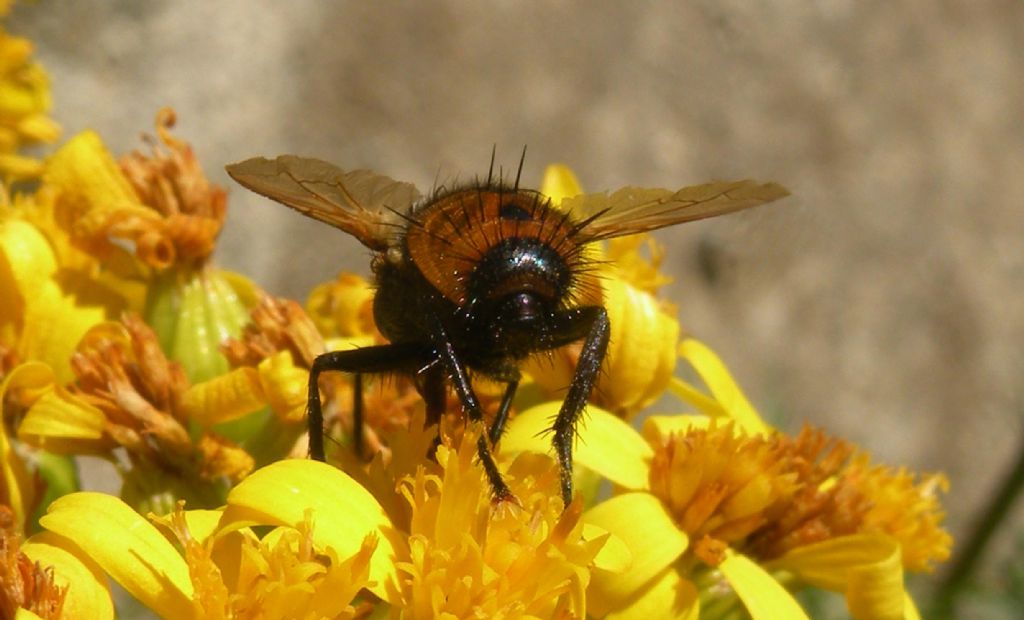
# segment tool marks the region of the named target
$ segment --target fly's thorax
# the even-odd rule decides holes
[[[545,196],[535,191],[487,187],[470,187],[445,194],[423,204],[412,213],[404,241],[406,255],[430,284],[457,307],[466,308],[483,303],[490,304],[507,297],[513,305],[519,303],[528,314],[536,302],[542,302],[545,308],[560,309],[590,298],[599,287],[590,274],[578,225],[570,214],[553,207]]]

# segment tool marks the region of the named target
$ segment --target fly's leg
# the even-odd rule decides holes
[[[573,492],[572,469],[572,452],[577,424],[595,384],[608,347],[610,326],[606,310],[599,306],[589,306],[564,312],[559,317],[562,324],[557,332],[564,335],[565,343],[576,341],[585,337],[583,346],[572,381],[552,427],[553,435],[552,442],[560,470],[561,491],[566,507],[571,501]]]
[[[508,416],[512,401],[518,388],[519,380],[517,379],[508,383],[495,417],[490,427],[488,434],[489,440],[492,446],[497,444],[503,432]]]
[[[464,365],[458,358],[450,339],[440,322],[436,322],[434,328],[434,337],[435,353],[441,361],[451,383],[470,420],[477,422],[483,422],[482,409],[472,387]],[[478,457],[488,478],[495,501],[511,500],[514,496],[502,477],[493,458],[488,433],[479,436],[477,447]]]
[[[315,358],[310,371],[308,386],[307,407],[307,417],[309,437],[309,451],[311,458],[321,461],[325,460],[322,406],[318,383],[320,375],[327,371],[337,371],[356,374],[353,414],[356,448],[361,450],[362,438],[363,407],[361,390],[362,384],[361,375],[367,373],[403,372],[431,361],[431,347],[415,344],[388,344],[344,351],[328,352]]]

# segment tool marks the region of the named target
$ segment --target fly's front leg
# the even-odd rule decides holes
[[[576,341],[585,336],[583,347],[578,360],[573,379],[553,425],[553,444],[560,470],[562,496],[566,507],[571,501],[573,492],[572,471],[572,452],[576,426],[595,384],[608,347],[610,326],[606,310],[599,306],[590,306],[567,311],[559,316],[563,329],[558,332],[565,335],[565,343]]]
[[[508,418],[508,414],[519,384],[519,378],[508,382],[500,404],[494,419],[490,427],[488,434],[489,439],[492,446],[498,442],[502,434]]]
[[[483,412],[472,386],[464,365],[458,358],[450,339],[442,325],[438,321],[434,327],[434,342],[436,355],[440,358],[451,383],[470,420],[477,422],[483,422]],[[514,497],[501,475],[494,460],[489,443],[489,433],[480,434],[477,445],[478,457],[488,478],[495,500],[500,501],[508,500]]]
[[[328,352],[315,358],[310,370],[307,400],[307,417],[309,436],[309,450],[311,458],[321,461],[325,460],[323,421],[322,407],[318,383],[321,373],[328,371],[338,371],[356,374],[353,412],[357,449],[361,447],[362,423],[363,413],[361,387],[361,375],[365,373],[377,373],[402,372],[430,361],[430,348],[422,345],[396,344],[388,344],[344,351]]]

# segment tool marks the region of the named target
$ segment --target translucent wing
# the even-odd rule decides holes
[[[419,191],[411,184],[394,180],[367,170],[344,171],[324,161],[284,154],[272,160],[260,157],[225,166],[228,174],[241,185],[298,211],[305,215],[336,227],[356,237],[360,242],[374,250],[383,251],[401,223],[401,214],[405,214],[420,196]]]
[[[580,235],[591,240],[603,239],[642,232],[680,223],[711,217],[767,203],[789,195],[786,189],[775,183],[764,183],[748,180],[724,182],[711,182],[678,190],[654,189],[627,187],[611,193],[584,194],[562,201],[562,208],[568,210],[581,225]]]

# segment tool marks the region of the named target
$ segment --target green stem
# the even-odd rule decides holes
[[[998,530],[1024,487],[1024,442],[1023,440],[1016,461],[1006,475],[998,490],[977,520],[953,564],[940,587],[935,602],[934,618],[953,618],[957,595],[970,583],[976,567],[983,555],[992,537]]]

